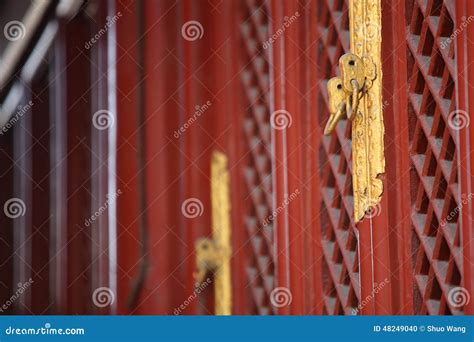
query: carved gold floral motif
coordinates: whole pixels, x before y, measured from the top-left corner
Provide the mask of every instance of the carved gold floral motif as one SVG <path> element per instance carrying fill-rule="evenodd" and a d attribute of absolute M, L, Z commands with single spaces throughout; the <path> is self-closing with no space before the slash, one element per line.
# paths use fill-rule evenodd
<path fill-rule="evenodd" d="M 351 49 L 353 53 L 364 58 L 369 58 L 375 63 L 377 76 L 361 101 L 358 113 L 352 123 L 352 143 L 354 210 L 355 223 L 359 221 L 364 217 L 365 213 L 380 202 L 383 191 L 383 182 L 381 178 L 385 171 L 384 142 L 384 128 L 382 108 L 382 80 L 381 57 L 381 0 L 350 0 L 349 12 Z"/>

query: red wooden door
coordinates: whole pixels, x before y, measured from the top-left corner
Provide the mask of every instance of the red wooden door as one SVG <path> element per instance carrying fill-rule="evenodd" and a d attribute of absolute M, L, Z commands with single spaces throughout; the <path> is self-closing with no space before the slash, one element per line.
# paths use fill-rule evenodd
<path fill-rule="evenodd" d="M 238 4 L 229 2 L 161 1 L 126 1 L 118 3 L 118 10 L 125 14 L 118 27 L 118 87 L 124 95 L 119 103 L 119 121 L 118 188 L 127 189 L 118 201 L 118 215 L 119 227 L 118 248 L 119 252 L 118 295 L 121 305 L 118 312 L 145 314 L 214 314 L 213 285 L 197 293 L 194 275 L 196 271 L 195 244 L 199 238 L 211 237 L 211 219 L 210 174 L 211 156 L 214 151 L 223 152 L 229 159 L 229 169 L 233 180 L 240 170 L 233 167 L 234 160 L 239 160 L 241 151 L 237 145 L 229 145 L 230 141 L 240 141 L 240 132 L 232 128 L 241 104 L 235 96 L 240 87 L 237 60 L 232 58 L 239 36 L 232 23 L 236 22 Z M 240 298 L 240 267 L 234 267 L 234 298 Z M 238 265 L 246 254 L 237 247 L 243 244 L 236 242 L 234 263 Z M 234 305 L 235 312 L 245 312 L 246 305 L 237 300 Z M 237 197 L 241 185 L 232 183 L 232 191 Z M 119 72 L 130 69 L 131 64 L 137 67 L 137 72 Z M 140 113 L 144 115 L 138 120 L 129 113 Z M 232 237 L 240 242 L 239 229 Z M 137 159 L 137 152 L 144 154 L 142 159 Z M 239 202 L 233 206 L 237 209 Z"/>
<path fill-rule="evenodd" d="M 387 90 L 386 97 L 393 100 L 388 105 L 386 117 L 393 118 L 393 145 L 390 152 L 398 161 L 392 179 L 398 179 L 392 193 L 399 193 L 400 213 L 391 225 L 396 227 L 402 252 L 399 278 L 402 283 L 401 299 L 398 311 L 402 313 L 427 314 L 459 314 L 470 311 L 471 278 L 466 269 L 471 253 L 463 247 L 469 243 L 470 230 L 468 220 L 461 220 L 461 214 L 471 218 L 467 204 L 471 201 L 472 189 L 465 184 L 461 187 L 460 176 L 469 163 L 469 156 L 461 153 L 467 147 L 460 137 L 468 131 L 470 116 L 463 108 L 459 100 L 465 86 L 462 82 L 464 71 L 460 66 L 460 56 L 455 47 L 466 43 L 457 43 L 466 24 L 467 12 L 460 2 L 444 1 L 408 1 L 402 6 L 395 8 L 387 6 L 387 44 L 396 47 L 392 54 L 386 49 Z M 392 19 L 405 18 L 404 22 Z M 386 208 L 393 208 L 389 201 Z"/>
<path fill-rule="evenodd" d="M 455 41 L 466 34 L 468 11 L 462 4 L 445 1 L 408 1 L 402 4 L 382 1 L 382 28 L 383 105 L 386 131 L 385 138 L 386 172 L 383 178 L 385 190 L 381 204 L 368 213 L 361 223 L 354 225 L 351 173 L 351 126 L 343 121 L 331 137 L 323 137 L 322 131 L 328 116 L 326 81 L 338 73 L 337 60 L 349 47 L 348 1 L 309 1 L 296 7 L 291 3 L 275 1 L 270 5 L 272 32 L 278 32 L 279 27 L 286 27 L 285 33 L 272 44 L 271 87 L 273 111 L 286 110 L 294 123 L 286 129 L 272 131 L 274 193 L 273 210 L 296 189 L 301 189 L 301 195 L 282 210 L 275 221 L 276 252 L 276 287 L 284 287 L 293 295 L 291 304 L 279 309 L 283 313 L 366 314 L 460 314 L 470 307 L 470 250 L 470 189 L 465 170 L 471 162 L 461 152 L 467 148 L 461 139 L 469 129 L 469 114 L 461 109 L 459 99 L 466 85 L 462 83 L 464 71 L 458 64 Z M 289 25 L 289 19 L 298 10 L 306 24 Z M 459 174 L 464 174 L 465 184 L 461 191 Z M 465 47 L 465 41 L 457 45 Z"/>
<path fill-rule="evenodd" d="M 113 14 L 113 7 L 108 8 L 106 2 L 85 9 L 71 3 L 62 6 L 62 11 L 57 9 L 58 2 L 50 1 L 19 4 L 15 1 L 2 3 L 2 28 L 8 20 L 16 19 L 17 26 L 9 34 L 15 35 L 5 45 L 2 37 L 2 57 L 0 91 L 2 133 L 0 138 L 2 198 L 3 213 L 0 219 L 1 228 L 0 299 L 7 304 L 1 311 L 7 314 L 81 314 L 114 311 L 114 301 L 105 309 L 94 305 L 93 296 L 95 290 L 104 286 L 115 292 L 115 262 L 112 238 L 114 234 L 113 196 L 115 191 L 109 172 L 115 153 L 108 141 L 114 137 L 114 130 L 102 131 L 94 125 L 95 112 L 111 110 L 115 100 L 113 85 L 103 74 L 113 63 L 107 37 L 90 46 L 83 46 L 105 23 L 107 14 Z M 109 206 L 109 215 L 90 219 L 105 202 Z M 22 18 L 23 11 L 29 13 Z"/>
<path fill-rule="evenodd" d="M 349 50 L 349 1 L 244 1 L 231 4 L 209 3 L 209 8 L 196 8 L 191 2 L 145 3 L 143 24 L 158 22 L 142 39 L 138 25 L 136 33 L 121 25 L 123 45 L 131 45 L 138 57 L 142 54 L 146 78 L 142 81 L 145 124 L 148 246 L 143 255 L 122 255 L 123 272 L 118 276 L 123 299 L 131 288 L 132 274 L 139 278 L 144 258 L 151 269 L 131 312 L 213 314 L 212 287 L 192 300 L 186 301 L 194 292 L 194 243 L 199 237 L 210 236 L 209 159 L 213 150 L 224 152 L 230 158 L 233 248 L 232 269 L 232 312 L 236 314 L 458 314 L 469 310 L 469 304 L 452 301 L 470 291 L 470 239 L 465 239 L 472 234 L 469 224 L 472 206 L 464 204 L 463 193 L 469 197 L 471 176 L 465 170 L 471 159 L 459 158 L 470 137 L 466 129 L 456 129 L 451 124 L 460 107 L 466 79 L 456 66 L 459 62 L 453 42 L 464 37 L 467 30 L 453 36 L 469 9 L 443 1 L 410 1 L 392 6 L 392 2 L 382 1 L 383 24 L 381 25 L 386 172 L 383 178 L 385 190 L 381 203 L 356 226 L 353 217 L 351 127 L 346 120 L 341 122 L 332 136 L 323 137 L 323 129 L 328 117 L 327 79 L 339 73 L 338 58 Z M 140 235 L 137 217 L 146 212 L 135 204 L 139 192 L 130 192 L 119 200 L 120 215 L 129 216 L 126 227 L 134 227 L 132 235 Z M 166 34 L 166 30 L 180 31 L 187 22 L 198 21 L 207 40 L 189 39 Z M 124 172 L 123 186 L 139 181 L 140 169 L 132 171 L 124 151 L 118 172 Z M 210 100 L 206 118 L 181 131 L 196 105 Z M 204 213 L 193 220 L 182 216 L 181 206 L 187 200 L 199 200 Z M 138 250 L 145 240 L 134 241 L 123 235 L 118 247 Z M 123 125 L 123 144 L 136 138 L 136 129 Z M 119 77 L 127 93 L 137 89 L 135 81 Z M 123 53 L 124 69 L 133 59 L 129 51 Z M 133 109 L 136 104 L 123 102 L 123 114 Z M 132 26 L 143 21 L 128 17 Z M 133 127 L 135 118 L 124 117 Z M 159 38 L 164 44 L 156 46 L 152 43 Z M 149 264 L 160 259 L 160 268 Z"/>
<path fill-rule="evenodd" d="M 461 106 L 466 79 L 454 43 L 467 34 L 468 9 L 461 2 L 437 1 L 397 3 L 382 1 L 382 28 L 383 106 L 386 130 L 385 139 L 386 172 L 383 178 L 385 190 L 381 203 L 367 214 L 361 223 L 354 225 L 351 168 L 351 127 L 345 122 L 340 123 L 334 135 L 324 138 L 322 132 L 328 116 L 326 81 L 337 73 L 339 56 L 349 51 L 349 1 L 314 1 L 298 2 L 271 1 L 267 2 L 249 2 L 243 6 L 242 28 L 244 113 L 239 121 L 247 144 L 249 164 L 243 164 L 251 203 L 239 216 L 250 215 L 247 226 L 252 247 L 247 265 L 253 302 L 261 313 L 328 314 L 458 314 L 470 311 L 470 245 L 472 209 L 470 179 L 466 172 L 471 159 L 462 154 L 468 147 L 469 115 Z M 286 127 L 278 127 L 273 119 L 284 119 Z M 466 45 L 465 40 L 457 45 L 462 51 Z"/>

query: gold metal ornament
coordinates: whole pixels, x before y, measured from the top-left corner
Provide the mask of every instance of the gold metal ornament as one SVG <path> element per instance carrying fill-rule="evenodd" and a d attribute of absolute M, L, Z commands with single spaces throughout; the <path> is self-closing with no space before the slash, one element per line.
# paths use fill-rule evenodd
<path fill-rule="evenodd" d="M 339 77 L 332 77 L 328 82 L 327 87 L 328 91 L 329 103 L 330 117 L 328 121 L 325 129 L 323 134 L 327 135 L 331 134 L 334 130 L 338 122 L 346 116 L 346 101 L 347 95 L 343 88 L 342 83 L 342 79 Z"/>
<path fill-rule="evenodd" d="M 231 276 L 231 229 L 230 212 L 231 208 L 230 201 L 230 175 L 228 169 L 228 163 L 227 156 L 221 152 L 215 151 L 211 158 L 211 193 L 212 215 L 212 239 L 206 238 L 198 239 L 195 244 L 196 258 L 196 266 L 197 270 L 194 274 L 197 287 L 204 282 L 206 275 L 213 271 L 215 301 L 215 315 L 231 315 L 232 311 Z"/>
<path fill-rule="evenodd" d="M 354 205 L 354 217 L 356 224 L 364 217 L 365 213 L 380 202 L 383 191 L 383 182 L 381 178 L 385 171 L 384 142 L 384 131 L 382 97 L 381 40 L 381 5 L 380 0 L 350 0 L 349 4 L 351 52 L 340 57 L 339 64 L 341 76 L 332 78 L 327 85 L 328 91 L 330 116 L 324 132 L 327 136 L 333 132 L 338 121 L 345 117 L 352 121 L 352 150 Z"/>

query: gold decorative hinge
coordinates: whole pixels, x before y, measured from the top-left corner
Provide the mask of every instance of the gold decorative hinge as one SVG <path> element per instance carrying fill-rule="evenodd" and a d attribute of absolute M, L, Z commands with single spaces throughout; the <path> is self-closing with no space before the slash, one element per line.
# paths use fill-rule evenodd
<path fill-rule="evenodd" d="M 380 0 L 349 0 L 351 52 L 340 57 L 339 64 L 341 76 L 330 79 L 327 85 L 329 101 L 330 116 L 324 134 L 332 134 L 339 120 L 346 118 L 352 121 L 352 148 L 354 207 L 354 217 L 356 224 L 364 217 L 365 213 L 380 202 L 383 191 L 383 183 L 380 177 L 385 171 L 384 142 L 384 133 L 382 97 L 381 40 L 381 5 Z"/>
<path fill-rule="evenodd" d="M 329 80 L 327 86 L 329 102 L 330 117 L 325 128 L 324 134 L 329 135 L 333 132 L 337 124 L 342 118 L 346 117 L 350 120 L 354 119 L 354 114 L 358 113 L 359 104 L 372 85 L 373 81 L 376 77 L 375 65 L 369 56 L 361 58 L 352 53 L 347 53 L 340 57 L 339 62 L 339 67 L 341 71 L 341 77 L 334 77 Z"/>
<path fill-rule="evenodd" d="M 197 239 L 195 246 L 196 254 L 196 266 L 197 270 L 194 275 L 196 280 L 196 286 L 199 286 L 205 279 L 206 275 L 212 272 L 214 276 L 215 310 L 215 315 L 231 315 L 231 264 L 230 266 L 231 254 L 230 193 L 230 177 L 228 169 L 228 163 L 226 155 L 220 152 L 215 151 L 212 156 L 211 161 L 211 192 L 212 214 L 212 239 L 206 238 Z"/>
<path fill-rule="evenodd" d="M 225 256 L 228 253 L 225 249 L 212 239 L 206 238 L 201 238 L 196 241 L 195 245 L 196 257 L 196 266 L 197 270 L 194 275 L 196 282 L 196 287 L 204 283 L 205 279 L 209 272 L 216 272 L 222 267 Z"/>

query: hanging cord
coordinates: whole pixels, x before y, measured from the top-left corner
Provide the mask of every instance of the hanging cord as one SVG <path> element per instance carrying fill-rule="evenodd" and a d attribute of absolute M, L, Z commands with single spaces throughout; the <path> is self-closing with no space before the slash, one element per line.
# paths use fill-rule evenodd
<path fill-rule="evenodd" d="M 137 140 L 138 150 L 137 154 L 138 170 L 138 194 L 139 226 L 140 256 L 138 273 L 132 283 L 132 287 L 127 300 L 127 307 L 131 309 L 135 308 L 143 288 L 149 264 L 148 255 L 148 218 L 146 204 L 146 188 L 145 157 L 146 153 L 145 120 L 144 105 L 145 101 L 144 86 L 144 31 L 144 17 L 143 0 L 136 0 L 137 20 L 137 39 L 138 43 L 137 54 L 137 60 L 138 64 L 137 71 L 137 131 Z"/>

